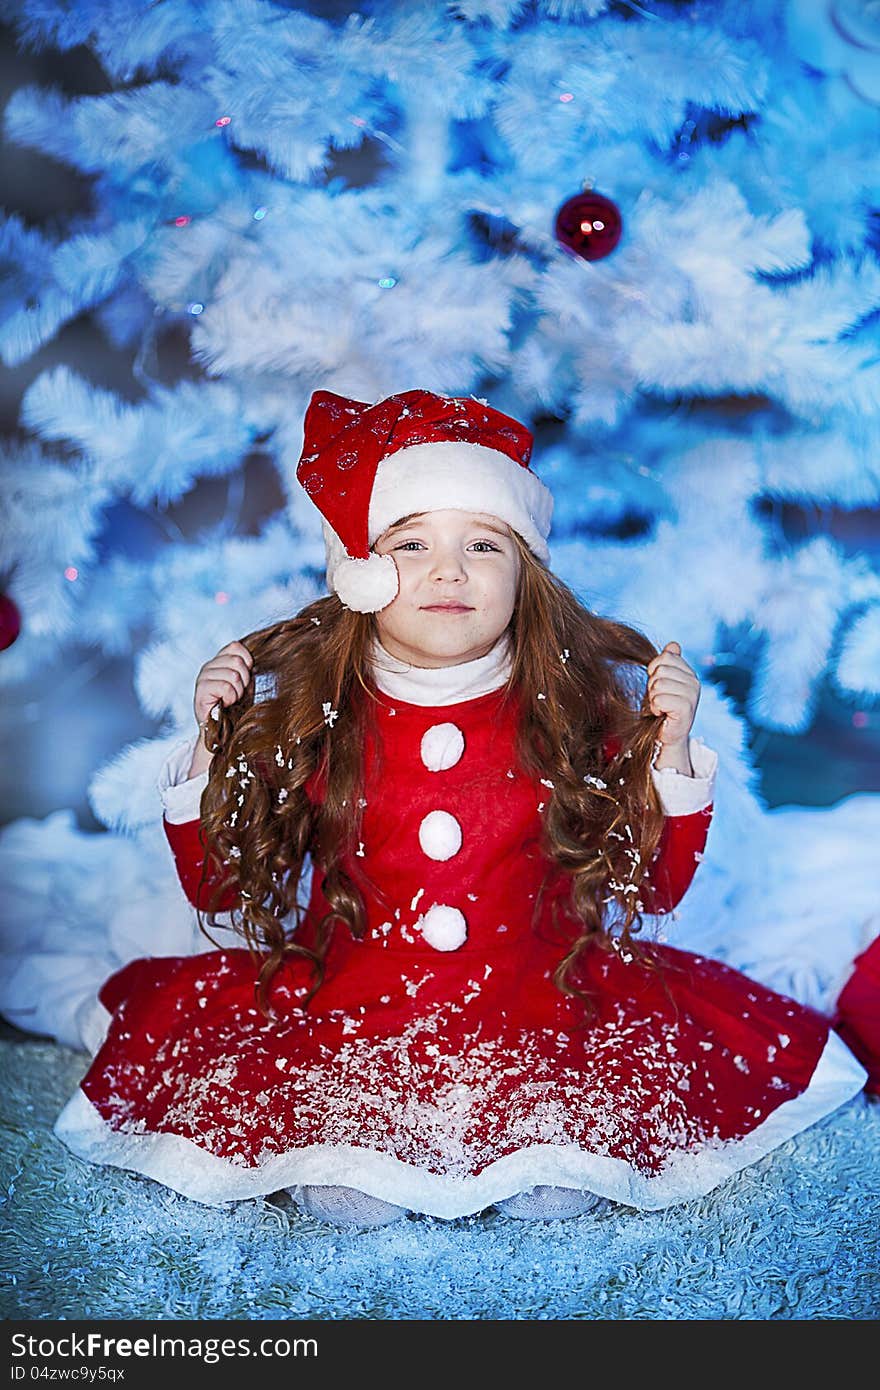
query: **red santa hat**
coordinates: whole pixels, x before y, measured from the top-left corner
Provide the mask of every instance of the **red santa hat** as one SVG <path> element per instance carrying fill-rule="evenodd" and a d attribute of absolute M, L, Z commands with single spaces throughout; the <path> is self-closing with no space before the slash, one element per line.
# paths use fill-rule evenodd
<path fill-rule="evenodd" d="M 322 390 L 313 393 L 305 416 L 303 449 L 296 470 L 297 478 L 321 513 L 327 559 L 326 584 L 350 610 L 376 612 L 391 603 L 398 590 L 398 571 L 392 556 L 372 553 L 369 546 L 402 516 L 433 510 L 453 509 L 489 513 L 510 524 L 543 562 L 549 562 L 548 538 L 554 497 L 529 466 L 534 436 L 523 424 L 474 397 L 451 397 L 416 388 L 369 404 Z"/>

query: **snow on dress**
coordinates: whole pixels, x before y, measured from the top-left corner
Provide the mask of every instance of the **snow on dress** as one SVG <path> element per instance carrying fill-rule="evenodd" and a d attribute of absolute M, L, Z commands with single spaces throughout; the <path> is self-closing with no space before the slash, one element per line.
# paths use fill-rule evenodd
<path fill-rule="evenodd" d="M 595 947 L 583 963 L 581 980 L 593 993 L 597 1011 L 586 1024 L 578 1001 L 562 995 L 549 977 L 567 947 L 552 929 L 551 902 L 565 912 L 569 880 L 553 870 L 534 926 L 535 898 L 548 866 L 538 844 L 550 788 L 520 771 L 515 754 L 515 710 L 502 715 L 499 703 L 510 657 L 504 645 L 475 661 L 437 671 L 408 668 L 375 645 L 378 741 L 365 749 L 363 842 L 344 866 L 364 893 L 368 926 L 362 941 L 337 928 L 329 953 L 325 980 L 305 1012 L 296 1007 L 311 980 L 308 963 L 293 957 L 278 970 L 269 995 L 280 1021 L 266 1022 L 254 1004 L 255 968 L 244 946 L 185 957 L 135 959 L 107 979 L 99 992 L 108 1031 L 83 1081 L 56 1121 L 55 1134 L 83 1159 L 132 1169 L 210 1206 L 299 1184 L 343 1184 L 420 1213 L 454 1219 L 538 1184 L 586 1189 L 638 1208 L 659 1209 L 704 1193 L 858 1093 L 866 1074 L 823 1016 L 711 959 L 656 942 L 647 946 L 654 969 Z M 717 755 L 692 737 L 693 779 L 667 769 L 652 772 L 667 816 L 644 907 L 654 914 L 674 909 L 690 883 L 707 838 Z M 164 824 L 182 886 L 195 906 L 203 861 L 197 806 L 207 774 L 166 790 Z M 328 907 L 315 872 L 303 939 Z M 183 779 L 192 741 L 176 760 Z M 314 778 L 306 790 L 318 802 L 322 790 Z"/>

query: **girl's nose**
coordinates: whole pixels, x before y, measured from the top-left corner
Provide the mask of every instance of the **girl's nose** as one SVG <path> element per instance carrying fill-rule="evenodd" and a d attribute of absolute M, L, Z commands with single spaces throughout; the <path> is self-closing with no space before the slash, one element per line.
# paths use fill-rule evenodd
<path fill-rule="evenodd" d="M 458 551 L 452 550 L 447 552 L 436 552 L 430 568 L 431 576 L 440 579 L 461 578 L 467 575 L 463 557 Z"/>

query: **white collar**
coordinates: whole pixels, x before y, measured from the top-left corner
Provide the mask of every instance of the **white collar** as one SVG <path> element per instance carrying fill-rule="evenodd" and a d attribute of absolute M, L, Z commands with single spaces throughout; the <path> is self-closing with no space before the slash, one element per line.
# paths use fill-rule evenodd
<path fill-rule="evenodd" d="M 490 651 L 481 657 L 460 664 L 436 668 L 425 668 L 412 665 L 396 658 L 387 651 L 376 636 L 373 640 L 371 663 L 373 678 L 380 691 L 404 703 L 428 706 L 444 706 L 476 698 L 499 688 L 506 683 L 511 667 L 509 635 L 505 631 Z"/>

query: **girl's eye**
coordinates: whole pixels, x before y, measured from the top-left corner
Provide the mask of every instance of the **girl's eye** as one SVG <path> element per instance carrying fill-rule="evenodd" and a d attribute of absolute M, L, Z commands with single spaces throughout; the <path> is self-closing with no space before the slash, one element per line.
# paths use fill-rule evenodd
<path fill-rule="evenodd" d="M 484 540 L 480 540 L 472 543 L 477 546 L 485 546 L 491 551 L 498 551 L 499 548 L 492 543 Z M 415 540 L 411 540 L 402 543 L 394 549 L 398 550 L 405 549 L 409 546 L 422 546 L 421 542 Z"/>

